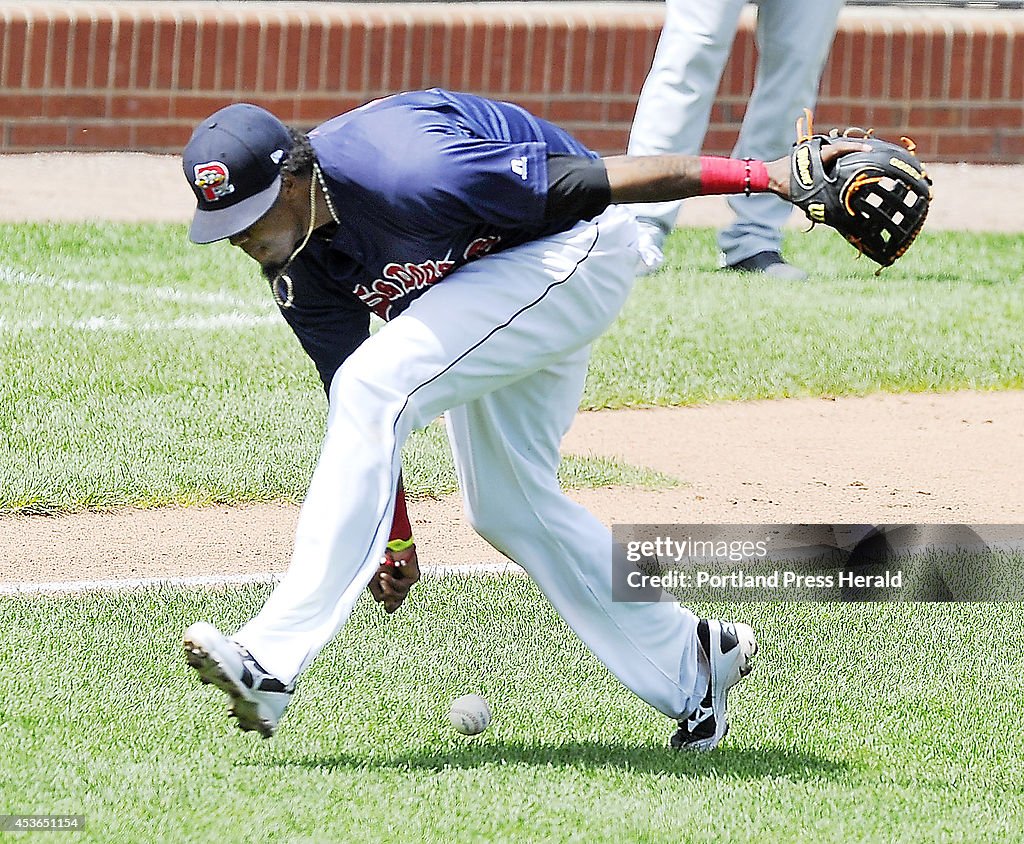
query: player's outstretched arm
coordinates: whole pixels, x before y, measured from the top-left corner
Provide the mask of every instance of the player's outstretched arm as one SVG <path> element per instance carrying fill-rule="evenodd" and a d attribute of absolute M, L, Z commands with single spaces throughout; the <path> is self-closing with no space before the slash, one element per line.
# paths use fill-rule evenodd
<path fill-rule="evenodd" d="M 613 204 L 671 201 L 700 195 L 772 192 L 788 200 L 790 196 L 790 156 L 770 162 L 750 161 L 713 156 L 698 156 L 667 154 L 651 156 L 611 156 L 604 159 Z M 822 151 L 822 158 L 825 165 L 846 154 L 866 150 L 865 145 L 855 142 L 837 142 Z"/>
<path fill-rule="evenodd" d="M 396 491 L 395 507 L 391 531 L 384 558 L 368 584 L 368 590 L 375 601 L 382 604 L 388 613 L 393 613 L 398 609 L 420 578 L 418 559 L 407 508 L 403 479 L 400 474 Z"/>

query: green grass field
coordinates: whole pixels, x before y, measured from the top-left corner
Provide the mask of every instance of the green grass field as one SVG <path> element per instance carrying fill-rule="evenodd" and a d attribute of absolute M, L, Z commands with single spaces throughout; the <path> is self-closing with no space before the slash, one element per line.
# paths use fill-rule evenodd
<path fill-rule="evenodd" d="M 177 651 L 181 628 L 201 616 L 230 629 L 257 611 L 268 587 L 200 591 L 160 590 L 60 598 L 6 598 L 0 602 L 0 727 L 5 750 L 0 766 L 0 813 L 54 812 L 86 815 L 87 833 L 75 841 L 393 841 L 830 842 L 1015 841 L 1024 829 L 1024 764 L 1019 733 L 1024 659 L 1016 605 L 741 605 L 742 614 L 758 628 L 763 651 L 757 669 L 731 699 L 733 731 L 719 750 L 701 756 L 668 750 L 669 721 L 631 698 L 571 634 L 525 577 L 427 579 L 394 618 L 362 599 L 348 627 L 308 672 L 279 732 L 271 742 L 240 733 L 227 723 L 223 695 L 197 683 Z M 485 694 L 496 713 L 492 727 L 479 738 L 459 737 L 445 722 L 447 702 L 471 690 Z M 707 605 L 706 613 L 733 612 L 737 607 Z"/>
<path fill-rule="evenodd" d="M 182 226 L 96 226 L 0 225 L 0 288 L 9 299 L 0 320 L 0 502 L 0 512 L 52 513 L 84 508 L 302 500 L 319 451 L 327 400 L 312 367 L 278 313 L 250 259 L 225 244 L 203 249 L 188 246 Z M 411 497 L 440 496 L 456 490 L 455 476 L 445 435 L 437 427 L 413 435 L 404 453 L 405 485 Z M 569 487 L 620 485 L 665 488 L 677 484 L 674 478 L 607 458 L 569 455 L 562 467 L 562 482 Z"/>
<path fill-rule="evenodd" d="M 197 683 L 179 654 L 181 630 L 198 618 L 232 630 L 258 610 L 270 588 L 158 589 L 112 594 L 0 597 L 0 813 L 84 813 L 88 830 L 76 841 L 249 841 L 1000 842 L 1024 840 L 1020 604 L 705 605 L 703 614 L 740 617 L 756 626 L 762 648 L 757 670 L 730 701 L 733 732 L 716 752 L 697 757 L 667 750 L 670 723 L 631 696 L 589 655 L 525 578 L 426 579 L 397 616 L 387 617 L 364 597 L 346 629 L 311 668 L 278 735 L 267 743 L 228 724 L 222 695 Z M 60 513 L 85 507 L 300 499 L 317 455 L 325 403 L 316 378 L 246 260 L 225 247 L 189 248 L 181 226 L 5 226 L 0 227 L 0 511 Z M 617 324 L 597 345 L 583 406 L 589 408 L 808 395 L 1022 387 L 1024 238 L 929 233 L 881 278 L 833 232 L 790 235 L 786 251 L 817 278 L 810 284 L 783 284 L 702 269 L 715 265 L 712 231 L 677 232 L 670 243 L 668 269 L 641 282 Z M 440 430 L 431 427 L 406 447 L 406 482 L 417 495 L 441 495 L 454 486 Z M 674 478 L 582 456 L 562 465 L 565 483 L 671 485 Z M 443 720 L 448 701 L 470 691 L 484 693 L 495 710 L 494 726 L 475 740 L 457 736 Z"/>
<path fill-rule="evenodd" d="M 91 225 L 0 225 L 0 284 L 6 304 L 0 319 L 0 491 L 0 511 L 51 512 L 86 507 L 301 499 L 317 456 L 326 401 L 309 363 L 275 310 L 251 260 L 227 246 L 193 247 L 180 226 Z M 786 284 L 716 271 L 682 269 L 716 265 L 712 231 L 678 231 L 670 242 L 668 269 L 641 281 L 618 322 L 597 344 L 582 406 L 590 408 L 809 395 L 841 395 L 883 391 L 1019 388 L 1024 384 L 1024 348 L 1018 339 L 1024 308 L 1020 287 L 1024 242 L 1010 235 L 926 234 L 904 260 L 875 278 L 873 266 L 830 230 L 789 234 L 789 253 L 816 276 L 811 284 Z M 443 437 L 425 438 L 407 452 L 406 483 L 413 496 L 439 494 L 454 488 L 452 471 L 434 469 L 445 461 Z M 589 466 L 585 460 L 566 479 L 574 485 L 621 483 L 664 486 L 672 480 L 608 462 Z"/>

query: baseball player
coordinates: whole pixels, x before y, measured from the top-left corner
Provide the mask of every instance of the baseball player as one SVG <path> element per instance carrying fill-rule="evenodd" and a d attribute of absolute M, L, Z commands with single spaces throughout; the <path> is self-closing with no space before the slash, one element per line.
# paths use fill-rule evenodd
<path fill-rule="evenodd" d="M 597 519 L 562 493 L 556 479 L 560 441 L 577 411 L 592 341 L 610 325 L 630 292 L 638 263 L 636 220 L 620 203 L 670 199 L 704 193 L 771 192 L 788 195 L 789 164 L 682 156 L 601 159 L 564 131 L 511 104 L 436 89 L 392 95 L 330 120 L 304 135 L 253 104 L 232 104 L 199 123 L 183 154 L 184 171 L 199 203 L 189 233 L 196 244 L 227 239 L 261 264 L 281 313 L 318 369 L 330 402 L 325 439 L 301 512 L 290 568 L 257 616 L 228 638 L 207 622 L 192 624 L 184 635 L 186 657 L 202 679 L 226 692 L 239 728 L 272 735 L 304 670 L 345 623 L 364 587 L 393 612 L 420 574 L 400 479 L 400 451 L 409 432 L 444 414 L 468 520 L 490 544 L 526 569 L 570 626 L 609 669 L 643 700 L 680 723 L 672 745 L 696 750 L 714 747 L 726 733 L 726 694 L 748 671 L 757 645 L 750 626 L 699 618 L 675 603 L 614 603 L 611 594 L 612 535 Z M 838 144 L 824 153 L 832 158 L 857 144 Z M 371 337 L 371 312 L 387 321 Z"/>
<path fill-rule="evenodd" d="M 628 154 L 696 153 L 702 147 L 713 104 L 746 0 L 666 0 L 666 19 L 650 73 L 641 92 L 628 146 Z M 758 61 L 755 82 L 733 153 L 735 157 L 775 158 L 784 154 L 792 143 L 794 118 L 806 107 L 813 107 L 822 71 L 844 0 L 756 0 Z M 785 280 L 806 280 L 806 272 L 786 262 L 781 255 L 781 229 L 792 208 L 773 195 L 735 195 L 728 200 L 736 218 L 718 234 L 722 266 L 741 271 L 760 272 Z M 675 201 L 638 209 L 647 272 L 658 268 L 663 260 L 661 248 L 678 215 L 680 203 Z"/>

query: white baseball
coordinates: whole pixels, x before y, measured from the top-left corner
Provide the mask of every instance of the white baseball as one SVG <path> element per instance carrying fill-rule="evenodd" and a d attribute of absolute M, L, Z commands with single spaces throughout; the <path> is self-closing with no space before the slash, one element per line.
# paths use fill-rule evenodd
<path fill-rule="evenodd" d="M 490 707 L 484 698 L 476 694 L 467 694 L 453 701 L 449 710 L 448 717 L 455 730 L 465 735 L 477 735 L 486 730 L 491 721 L 492 715 Z"/>

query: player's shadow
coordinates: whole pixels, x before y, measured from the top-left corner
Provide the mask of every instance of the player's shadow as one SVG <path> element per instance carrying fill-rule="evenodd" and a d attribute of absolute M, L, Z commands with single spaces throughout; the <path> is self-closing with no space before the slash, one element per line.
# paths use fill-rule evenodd
<path fill-rule="evenodd" d="M 615 767 L 625 770 L 686 778 L 708 776 L 740 779 L 785 778 L 801 780 L 833 780 L 848 775 L 848 763 L 778 746 L 751 748 L 721 747 L 710 753 L 682 752 L 666 747 L 641 747 L 620 743 L 602 742 L 570 743 L 551 746 L 508 742 L 491 744 L 474 744 L 443 752 L 427 750 L 396 755 L 390 758 L 374 755 L 372 759 L 346 753 L 300 758 L 278 758 L 268 763 L 275 766 L 327 769 L 364 769 L 369 765 L 375 767 L 441 771 L 445 769 L 468 769 L 493 764 L 516 764 L 591 769 Z"/>

